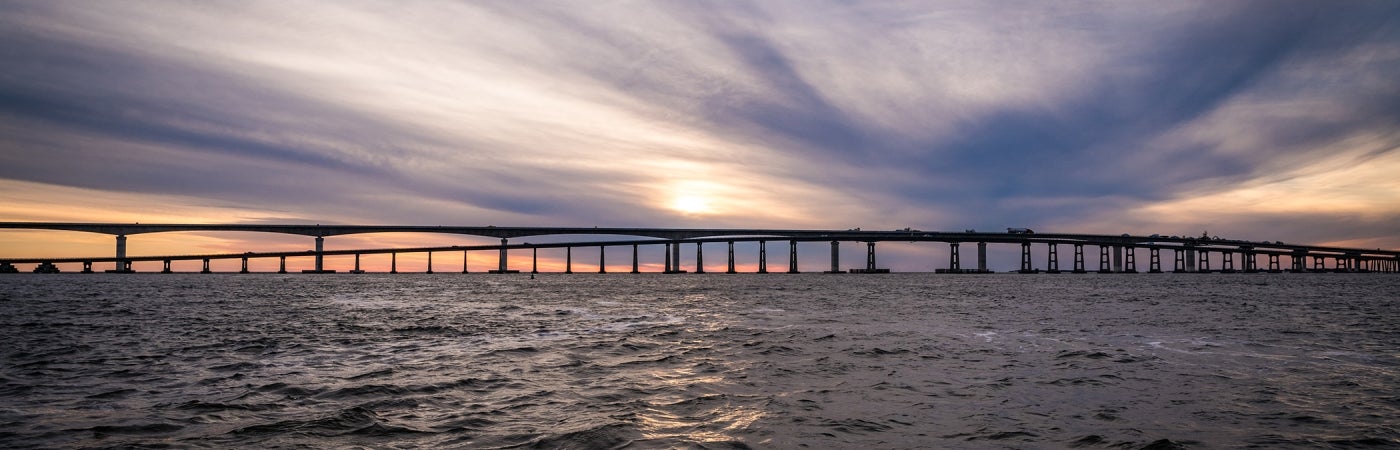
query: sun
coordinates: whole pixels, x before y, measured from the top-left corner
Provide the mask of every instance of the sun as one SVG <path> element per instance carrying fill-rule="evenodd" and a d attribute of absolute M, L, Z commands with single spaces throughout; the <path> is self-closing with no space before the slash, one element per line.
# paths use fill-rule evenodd
<path fill-rule="evenodd" d="M 711 208 L 709 200 L 705 197 L 694 195 L 681 195 L 672 200 L 671 208 L 682 213 L 691 215 L 702 214 L 710 212 Z"/>

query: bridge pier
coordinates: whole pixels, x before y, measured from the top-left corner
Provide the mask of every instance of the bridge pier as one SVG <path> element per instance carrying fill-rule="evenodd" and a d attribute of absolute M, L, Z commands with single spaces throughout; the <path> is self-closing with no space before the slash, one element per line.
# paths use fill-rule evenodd
<path fill-rule="evenodd" d="M 839 242 L 834 240 L 830 242 L 831 250 L 831 266 L 829 271 L 823 272 L 829 274 L 836 274 L 843 273 L 839 268 Z"/>
<path fill-rule="evenodd" d="M 599 266 L 598 273 L 606 273 L 605 254 L 606 246 L 600 245 L 599 248 Z"/>
<path fill-rule="evenodd" d="M 1151 247 L 1149 250 L 1149 273 L 1162 273 L 1161 264 L 1160 249 L 1156 247 Z"/>
<path fill-rule="evenodd" d="M 1118 273 L 1124 273 L 1123 256 L 1123 247 L 1116 245 L 1112 247 L 1113 251 L 1113 272 Z"/>
<path fill-rule="evenodd" d="M 867 250 L 866 267 L 863 269 L 851 269 L 849 273 L 889 273 L 889 269 L 883 269 L 877 268 L 875 248 L 877 242 L 871 241 L 867 241 Z"/>
<path fill-rule="evenodd" d="M 285 265 L 286 257 L 282 255 L 279 259 L 279 269 L 278 273 L 283 274 L 287 273 L 286 270 Z"/>
<path fill-rule="evenodd" d="M 1187 272 L 1196 272 L 1195 250 L 1194 246 L 1187 246 L 1185 250 L 1186 254 L 1185 263 Z"/>
<path fill-rule="evenodd" d="M 977 269 L 978 273 L 989 273 L 987 266 L 987 242 L 979 242 L 977 254 L 978 258 Z"/>
<path fill-rule="evenodd" d="M 200 273 L 207 274 L 213 273 L 212 272 L 210 268 L 210 259 L 208 258 L 204 258 L 203 261 L 203 267 Z"/>
<path fill-rule="evenodd" d="M 1076 243 L 1074 246 L 1073 266 L 1072 273 L 1081 274 L 1087 273 L 1085 265 L 1085 259 L 1083 249 L 1083 244 Z"/>
<path fill-rule="evenodd" d="M 788 274 L 795 274 L 800 273 L 798 269 L 797 252 L 797 240 L 789 240 L 789 267 Z"/>
<path fill-rule="evenodd" d="M 955 242 L 950 243 L 949 270 L 952 273 L 958 273 L 961 271 L 960 262 L 960 243 Z"/>
<path fill-rule="evenodd" d="M 302 273 L 315 273 L 319 274 L 326 273 L 335 273 L 335 270 L 325 270 L 323 264 L 324 251 L 323 247 L 324 243 L 324 237 L 320 236 L 315 236 L 314 265 L 315 269 L 303 270 Z"/>
<path fill-rule="evenodd" d="M 571 262 L 571 253 L 572 247 L 566 247 L 566 267 L 564 273 L 567 274 L 573 274 L 571 267 L 572 267 Z"/>
<path fill-rule="evenodd" d="M 876 254 L 875 250 L 876 244 L 875 242 L 867 242 L 867 259 L 866 270 L 869 272 L 874 272 L 876 269 Z"/>
<path fill-rule="evenodd" d="M 1047 268 L 1046 272 L 1052 274 L 1057 274 L 1061 273 L 1058 264 L 1058 245 L 1055 243 L 1049 243 L 1047 246 Z"/>
<path fill-rule="evenodd" d="M 1269 273 L 1281 273 L 1280 256 L 1275 253 L 1271 253 L 1268 255 L 1269 261 Z"/>
<path fill-rule="evenodd" d="M 134 273 L 131 261 L 127 259 L 127 238 L 125 234 L 116 235 L 116 260 L 114 269 L 106 272 L 110 273 Z"/>
<path fill-rule="evenodd" d="M 519 270 L 512 270 L 508 269 L 508 238 L 501 238 L 501 245 L 499 249 L 498 264 L 498 268 L 493 270 L 488 271 L 488 273 L 495 274 L 500 274 L 519 273 Z"/>
<path fill-rule="evenodd" d="M 163 269 L 161 273 L 165 274 L 174 273 L 171 269 L 171 261 L 170 259 L 166 259 L 164 260 L 163 261 Z"/>
<path fill-rule="evenodd" d="M 1325 271 L 1325 258 L 1322 256 L 1314 256 L 1314 270 L 1320 272 Z"/>
<path fill-rule="evenodd" d="M 81 273 L 94 273 L 92 266 L 92 261 L 83 261 L 83 268 Z M 2 266 L 0 266 L 0 273 L 5 273 L 4 266 L 10 266 L 6 263 Z"/>
<path fill-rule="evenodd" d="M 696 242 L 696 269 L 695 273 L 700 274 L 704 274 L 703 249 L 703 242 Z"/>
<path fill-rule="evenodd" d="M 1257 273 L 1258 271 L 1256 256 L 1251 248 L 1245 248 L 1243 254 L 1245 266 L 1245 273 Z"/>
<path fill-rule="evenodd" d="M 663 273 L 668 274 L 673 273 L 671 254 L 671 247 L 670 243 L 664 243 L 664 253 L 663 257 L 664 263 L 664 268 Z"/>
<path fill-rule="evenodd" d="M 632 268 L 631 273 L 635 274 L 639 273 L 638 252 L 638 245 L 633 243 L 632 248 Z"/>
<path fill-rule="evenodd" d="M 391 269 L 389 273 L 392 274 L 396 274 L 398 273 L 396 269 L 396 257 L 397 253 L 393 252 L 392 254 L 391 252 Z"/>
<path fill-rule="evenodd" d="M 461 273 L 465 274 L 469 273 L 468 270 L 468 253 L 465 249 L 463 252 L 463 260 L 462 271 Z"/>
<path fill-rule="evenodd" d="M 1123 273 L 1135 274 L 1138 273 L 1136 266 L 1136 248 L 1130 245 L 1124 247 L 1125 252 L 1125 261 L 1124 259 L 1125 266 Z"/>
<path fill-rule="evenodd" d="M 248 266 L 248 259 L 247 257 L 243 257 L 242 259 L 241 257 L 241 268 L 239 273 L 244 274 L 245 274 L 249 273 Z"/>
<path fill-rule="evenodd" d="M 727 270 L 726 274 L 733 274 L 737 273 L 735 267 L 734 241 L 727 241 L 728 249 Z"/>
<path fill-rule="evenodd" d="M 682 269 L 681 258 L 681 246 L 680 242 L 675 242 L 671 244 L 674 248 L 674 249 L 671 253 L 673 264 L 673 271 L 676 273 L 685 273 L 686 271 Z"/>
<path fill-rule="evenodd" d="M 1030 242 L 1021 242 L 1021 260 L 1019 273 L 1028 274 L 1037 272 L 1032 268 L 1031 253 L 1031 246 Z"/>
<path fill-rule="evenodd" d="M 434 274 L 433 267 L 433 252 L 429 251 L 431 252 L 427 252 L 427 267 L 426 274 Z"/>
<path fill-rule="evenodd" d="M 762 274 L 767 274 L 768 272 L 766 268 L 766 241 L 759 241 L 759 262 L 758 269 L 757 273 Z"/>
<path fill-rule="evenodd" d="M 538 259 L 537 257 L 538 249 L 537 247 L 531 247 L 532 253 L 531 274 L 538 274 L 538 267 L 537 263 Z"/>
<path fill-rule="evenodd" d="M 1209 251 L 1205 249 L 1200 249 L 1198 256 L 1199 257 L 1198 268 L 1200 273 L 1209 273 L 1211 272 L 1209 256 Z"/>
<path fill-rule="evenodd" d="M 1222 273 L 1235 273 L 1236 271 L 1233 260 L 1234 252 L 1226 250 L 1222 252 Z"/>
<path fill-rule="evenodd" d="M 364 272 L 361 267 L 361 254 L 357 253 L 354 256 L 354 268 L 349 273 L 356 274 L 363 274 Z"/>
<path fill-rule="evenodd" d="M 1112 273 L 1110 257 L 1110 250 L 1108 246 L 1104 245 L 1099 245 L 1100 253 L 1100 261 L 1098 273 Z"/>

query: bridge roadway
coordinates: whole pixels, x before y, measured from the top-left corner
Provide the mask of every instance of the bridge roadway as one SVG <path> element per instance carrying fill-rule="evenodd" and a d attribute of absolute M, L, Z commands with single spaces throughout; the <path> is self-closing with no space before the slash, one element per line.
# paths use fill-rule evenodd
<path fill-rule="evenodd" d="M 573 247 L 634 246 L 632 271 L 636 271 L 636 246 L 666 244 L 666 272 L 680 272 L 680 244 L 696 244 L 697 271 L 703 271 L 703 243 L 729 242 L 729 272 L 733 272 L 733 242 L 760 242 L 759 272 L 766 273 L 766 241 L 790 241 L 789 272 L 796 273 L 796 242 L 828 241 L 832 242 L 832 273 L 839 272 L 839 242 L 867 242 L 867 267 L 853 272 L 884 272 L 876 267 L 874 245 L 884 241 L 939 242 L 950 243 L 949 267 L 939 272 L 986 272 L 986 243 L 1022 245 L 1021 272 L 1039 272 L 1031 267 L 1031 244 L 1047 245 L 1047 272 L 1059 273 L 1058 245 L 1074 246 L 1073 272 L 1086 273 L 1083 245 L 1099 246 L 1099 272 L 1136 272 L 1136 248 L 1147 248 L 1150 253 L 1149 272 L 1161 272 L 1160 250 L 1174 251 L 1174 272 L 1211 271 L 1209 253 L 1223 254 L 1221 272 L 1236 272 L 1233 255 L 1242 256 L 1240 271 L 1261 271 L 1256 264 L 1257 255 L 1269 257 L 1268 271 L 1281 271 L 1280 256 L 1291 256 L 1291 271 L 1325 271 L 1324 258 L 1334 258 L 1334 271 L 1400 272 L 1400 251 L 1182 237 L 1050 233 L 954 232 L 924 231 L 908 229 L 887 231 L 831 230 L 542 227 L 360 225 L 191 224 L 156 224 L 0 222 L 0 229 L 62 230 L 116 235 L 116 255 L 109 257 L 52 258 L 0 258 L 0 272 L 14 272 L 13 263 L 36 263 L 52 268 L 54 263 L 84 262 L 84 271 L 90 271 L 93 262 L 116 262 L 116 272 L 131 272 L 132 261 L 166 261 L 166 272 L 172 260 L 204 260 L 206 272 L 209 260 L 242 258 L 245 272 L 248 258 L 280 257 L 285 271 L 285 257 L 315 257 L 316 269 L 305 272 L 325 272 L 322 259 L 327 255 L 356 255 L 365 254 L 428 253 L 431 272 L 431 252 L 492 250 L 500 252 L 498 268 L 492 272 L 507 273 L 507 249 L 569 248 L 569 268 Z M 225 231 L 280 233 L 315 237 L 316 249 L 307 251 L 155 256 L 127 256 L 125 236 L 137 233 L 190 232 Z M 324 237 L 368 233 L 408 233 L 456 234 L 500 238 L 501 245 L 486 245 L 384 249 L 324 250 Z M 511 238 L 553 235 L 609 235 L 647 237 L 652 239 L 509 244 Z M 961 243 L 978 243 L 977 269 L 962 268 L 959 248 Z M 1309 269 L 1307 257 L 1314 258 Z"/>

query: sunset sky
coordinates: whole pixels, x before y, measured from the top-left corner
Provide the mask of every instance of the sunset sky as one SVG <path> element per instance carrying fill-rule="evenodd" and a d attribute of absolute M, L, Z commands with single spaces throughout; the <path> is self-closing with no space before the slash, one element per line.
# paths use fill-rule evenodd
<path fill-rule="evenodd" d="M 1012 2 L 383 1 L 0 1 L 0 221 L 360 224 L 994 230 L 1022 226 L 1052 232 L 1219 235 L 1232 238 L 1397 249 L 1400 240 L 1400 1 Z M 306 237 L 231 233 L 168 233 L 131 237 L 132 255 L 310 249 Z M 111 255 L 112 236 L 79 233 L 0 230 L 0 257 Z M 368 235 L 327 239 L 329 249 L 492 242 L 450 235 Z M 897 270 L 929 270 L 945 261 L 946 245 L 891 245 L 884 261 Z M 827 255 L 814 243 L 802 250 L 815 271 Z M 707 250 L 707 264 L 723 265 L 721 249 Z M 843 258 L 856 263 L 861 251 L 852 244 Z M 621 249 L 608 263 L 630 265 Z"/>

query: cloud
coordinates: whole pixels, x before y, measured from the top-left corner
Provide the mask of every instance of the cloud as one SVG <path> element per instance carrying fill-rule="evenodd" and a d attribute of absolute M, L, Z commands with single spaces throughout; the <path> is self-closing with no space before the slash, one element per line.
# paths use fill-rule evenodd
<path fill-rule="evenodd" d="M 1395 192 L 1373 174 L 1393 171 L 1400 117 L 1400 8 L 1390 3 L 1182 2 L 1148 7 L 1113 3 L 731 2 L 714 5 L 675 2 L 543 3 L 254 2 L 183 4 L 9 2 L 0 17 L 0 168 L 1 192 L 87 190 L 127 205 L 181 198 L 226 208 L 217 219 L 273 217 L 327 222 L 564 225 L 979 229 L 1025 226 L 1087 230 L 1230 224 L 1230 228 L 1327 210 L 1330 232 L 1291 232 L 1315 240 L 1375 239 L 1377 224 L 1394 216 Z M 89 204 L 55 195 L 70 210 L 50 217 L 74 217 Z M 34 212 L 13 207 L 0 209 L 8 217 L 33 217 Z"/>

